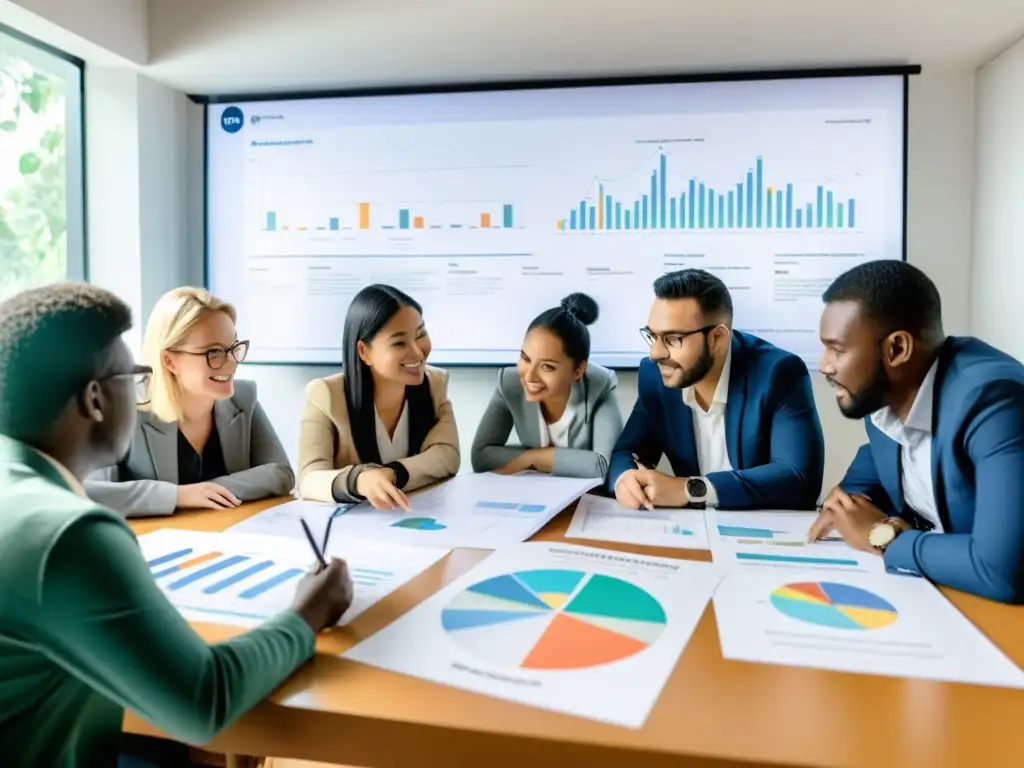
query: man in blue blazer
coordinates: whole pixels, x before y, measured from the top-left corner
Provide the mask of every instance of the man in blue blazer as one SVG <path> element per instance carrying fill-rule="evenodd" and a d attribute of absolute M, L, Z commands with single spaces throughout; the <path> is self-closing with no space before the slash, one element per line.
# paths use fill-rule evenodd
<path fill-rule="evenodd" d="M 931 581 L 1004 602 L 1021 602 L 1024 590 L 1024 365 L 973 337 L 945 337 L 941 319 L 941 301 L 936 287 L 924 273 L 903 261 L 868 262 L 843 274 L 825 291 L 820 331 L 825 350 L 820 367 L 835 389 L 839 408 L 848 418 L 864 418 L 869 443 L 861 447 L 840 485 L 830 493 L 808 535 L 815 540 L 834 527 L 851 546 L 883 555 L 887 569 L 926 577 Z"/>
<path fill-rule="evenodd" d="M 733 308 L 729 290 L 719 278 L 703 270 L 691 269 L 665 274 L 654 283 L 655 300 L 642 335 L 651 346 L 650 359 L 640 363 L 638 399 L 610 460 L 608 486 L 620 503 L 630 508 L 681 507 L 735 509 L 779 508 L 814 509 L 821 489 L 824 455 L 823 435 L 814 402 L 808 369 L 801 359 L 751 335 L 732 330 Z M 664 454 L 669 459 L 675 477 L 653 469 Z"/>

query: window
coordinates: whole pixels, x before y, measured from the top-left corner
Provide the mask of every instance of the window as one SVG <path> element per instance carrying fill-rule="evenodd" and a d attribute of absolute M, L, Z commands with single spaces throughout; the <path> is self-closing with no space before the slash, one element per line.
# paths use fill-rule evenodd
<path fill-rule="evenodd" d="M 0 299 L 27 288 L 66 279 L 85 280 L 84 203 L 82 135 L 82 62 L 0 25 Z"/>

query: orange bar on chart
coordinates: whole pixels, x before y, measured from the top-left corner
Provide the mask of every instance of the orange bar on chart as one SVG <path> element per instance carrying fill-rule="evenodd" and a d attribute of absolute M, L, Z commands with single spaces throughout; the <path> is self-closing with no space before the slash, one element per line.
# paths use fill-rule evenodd
<path fill-rule="evenodd" d="M 482 213 L 480 217 L 480 224 L 481 228 L 491 228 L 491 213 Z"/>
<path fill-rule="evenodd" d="M 559 220 L 557 223 L 558 230 L 563 230 L 564 228 L 564 220 Z"/>
<path fill-rule="evenodd" d="M 362 202 L 364 203 L 359 203 L 359 228 L 365 230 L 370 228 L 370 203 Z"/>
<path fill-rule="evenodd" d="M 604 206 L 605 196 L 602 191 L 598 198 L 597 225 L 597 229 L 604 229 Z"/>
<path fill-rule="evenodd" d="M 416 216 L 418 217 L 414 217 L 413 224 L 415 229 L 424 229 L 424 217 L 420 216 Z"/>
<path fill-rule="evenodd" d="M 181 563 L 176 567 L 180 570 L 183 570 L 188 568 L 219 557 L 223 554 L 219 552 L 211 552 L 185 561 Z"/>
<path fill-rule="evenodd" d="M 307 231 L 308 227 L 306 226 L 299 226 L 297 229 L 300 231 Z"/>

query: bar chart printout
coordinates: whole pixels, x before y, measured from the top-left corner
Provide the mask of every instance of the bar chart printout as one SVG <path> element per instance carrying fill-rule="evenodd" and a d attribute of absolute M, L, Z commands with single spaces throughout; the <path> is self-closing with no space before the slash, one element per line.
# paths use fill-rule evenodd
<path fill-rule="evenodd" d="M 616 500 L 588 494 L 580 499 L 566 534 L 567 538 L 589 539 L 642 545 L 707 550 L 709 546 L 704 516 L 703 512 L 683 509 L 633 510 L 621 506 Z"/>
<path fill-rule="evenodd" d="M 735 184 L 715 187 L 695 176 L 686 177 L 686 168 L 673 168 L 668 154 L 660 151 L 653 160 L 648 190 L 638 195 L 621 198 L 611 191 L 618 182 L 602 181 L 554 224 L 559 232 L 626 230 L 747 230 L 770 231 L 803 230 L 853 230 L 859 228 L 856 197 L 842 196 L 840 190 L 821 184 L 799 184 L 785 180 L 774 181 L 769 178 L 765 158 L 757 156 L 746 172 L 738 171 Z"/>
<path fill-rule="evenodd" d="M 855 550 L 840 539 L 832 538 L 808 543 L 807 534 L 817 515 L 813 512 L 779 510 L 750 512 L 708 510 L 705 514 L 710 547 L 714 561 L 727 567 L 819 568 L 833 571 L 837 569 L 864 572 L 885 572 L 884 560 L 876 555 Z"/>
<path fill-rule="evenodd" d="M 255 626 L 290 608 L 300 579 L 310 570 L 313 557 L 307 541 L 285 537 L 187 531 L 162 530 L 140 537 L 139 542 L 156 584 L 179 611 L 191 621 L 238 626 Z M 340 622 L 347 623 L 368 607 L 445 555 L 446 551 L 358 541 L 350 538 L 346 545 L 354 552 L 332 553 L 347 560 L 355 589 L 355 600 Z"/>

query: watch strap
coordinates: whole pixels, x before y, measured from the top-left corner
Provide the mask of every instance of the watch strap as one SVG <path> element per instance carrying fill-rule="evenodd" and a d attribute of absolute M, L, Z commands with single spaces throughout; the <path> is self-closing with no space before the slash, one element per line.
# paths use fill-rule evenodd
<path fill-rule="evenodd" d="M 688 479 L 686 484 L 689 501 L 688 505 L 691 509 L 702 510 L 706 508 L 707 494 L 707 481 L 703 478 L 697 477 Z"/>

